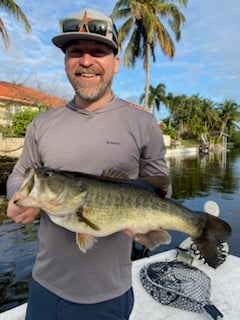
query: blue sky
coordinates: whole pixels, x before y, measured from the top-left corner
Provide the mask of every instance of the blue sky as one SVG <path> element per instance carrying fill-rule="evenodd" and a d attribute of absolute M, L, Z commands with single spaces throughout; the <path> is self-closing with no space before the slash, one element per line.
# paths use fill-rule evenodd
<path fill-rule="evenodd" d="M 159 47 L 157 49 L 157 62 L 151 65 L 151 85 L 156 86 L 160 83 L 166 84 L 166 91 L 175 94 L 184 94 L 189 95 L 198 94 L 202 97 L 211 99 L 216 102 L 222 102 L 226 99 L 232 99 L 240 103 L 240 0 L 188 0 L 188 5 L 186 9 L 181 9 L 187 20 L 182 29 L 182 38 L 176 45 L 176 54 L 172 60 L 163 55 Z M 29 34 L 25 33 L 23 26 L 0 8 L 0 15 L 3 19 L 11 40 L 11 46 L 10 50 L 5 50 L 2 39 L 0 37 L 0 80 L 19 83 L 62 97 L 71 99 L 73 92 L 66 78 L 63 62 L 64 57 L 62 52 L 52 44 L 51 38 L 60 32 L 58 21 L 86 7 L 98 10 L 104 9 L 104 13 L 111 14 L 115 1 L 78 1 L 60 0 L 56 2 L 51 0 L 36 0 L 32 1 L 18 0 L 16 2 L 26 14 L 32 27 L 32 32 Z M 113 86 L 114 92 L 121 97 L 138 103 L 140 95 L 144 92 L 145 78 L 145 73 L 142 66 L 142 61 L 139 61 L 134 69 L 126 69 L 122 63 L 120 70 L 115 78 Z M 160 119 L 166 116 L 165 108 L 156 116 Z"/>

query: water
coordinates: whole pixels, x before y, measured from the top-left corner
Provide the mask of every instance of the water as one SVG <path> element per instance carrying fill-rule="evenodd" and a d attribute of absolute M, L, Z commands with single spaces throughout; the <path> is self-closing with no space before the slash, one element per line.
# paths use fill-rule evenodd
<path fill-rule="evenodd" d="M 228 222 L 233 227 L 233 234 L 229 240 L 230 253 L 240 257 L 240 214 L 239 210 L 240 188 L 240 151 L 237 152 L 233 150 L 227 153 L 204 155 L 201 159 L 199 156 L 190 158 L 174 158 L 168 159 L 168 163 L 173 186 L 173 198 L 188 207 L 195 210 L 203 210 L 204 203 L 208 200 L 213 200 L 217 202 L 220 208 L 220 216 Z M 28 283 L 37 249 L 37 231 L 39 222 L 35 221 L 26 225 L 19 225 L 14 223 L 6 217 L 6 200 L 4 194 L 0 198 L 0 312 L 1 312 L 26 301 L 27 297 Z M 153 254 L 178 246 L 181 241 L 187 237 L 179 232 L 171 232 L 173 240 L 170 246 L 162 246 L 154 251 Z"/>
<path fill-rule="evenodd" d="M 8 309 L 21 303 L 26 301 L 28 290 L 28 283 L 37 249 L 37 238 L 38 220 L 25 225 L 19 225 L 14 223 L 5 217 L 3 212 L 0 213 L 0 254 L 1 258 L 0 263 L 0 312 Z M 5 199 L 1 196 L 0 201 L 5 208 Z"/>
<path fill-rule="evenodd" d="M 206 201 L 211 200 L 218 202 L 220 210 L 220 217 L 228 222 L 231 226 L 233 230 L 232 235 L 228 242 L 230 249 L 230 253 L 240 257 L 240 210 L 239 206 L 240 192 L 240 150 L 237 151 L 231 150 L 226 153 L 213 154 L 188 158 L 172 158 L 168 160 L 168 164 L 172 181 L 173 189 L 173 198 L 185 206 L 198 211 L 202 211 Z M 173 236 L 172 243 L 167 246 L 163 246 L 154 251 L 153 254 L 172 248 L 177 247 L 180 242 L 186 238 L 184 234 L 176 232 L 170 232 Z"/>

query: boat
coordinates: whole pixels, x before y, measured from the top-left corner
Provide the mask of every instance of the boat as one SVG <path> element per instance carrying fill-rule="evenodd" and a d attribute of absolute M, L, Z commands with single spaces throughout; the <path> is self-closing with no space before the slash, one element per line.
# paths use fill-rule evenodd
<path fill-rule="evenodd" d="M 178 249 L 173 249 L 155 255 L 134 261 L 132 271 L 133 287 L 135 298 L 135 302 L 133 311 L 129 320 L 157 320 L 166 319 L 177 320 L 181 319 L 188 320 L 199 320 L 210 319 L 207 314 L 191 312 L 173 307 L 164 305 L 153 299 L 143 287 L 139 277 L 140 271 L 144 265 L 158 261 L 171 261 L 177 258 L 178 253 Z M 193 266 L 195 266 L 206 273 L 211 278 L 211 301 L 221 312 L 226 320 L 239 320 L 240 310 L 240 302 L 239 304 L 240 290 L 239 274 L 240 266 L 240 258 L 230 254 L 227 257 L 225 262 L 216 269 L 211 268 L 196 257 L 192 263 Z M 26 303 L 4 312 L 0 314 L 0 320 L 24 320 L 27 305 Z"/>
<path fill-rule="evenodd" d="M 211 280 L 211 301 L 219 310 L 223 315 L 225 320 L 239 320 L 240 310 L 239 298 L 240 296 L 240 282 L 238 281 L 240 266 L 240 258 L 230 254 L 227 257 L 225 262 L 216 269 L 214 269 L 203 263 L 203 260 L 194 259 L 192 264 L 207 274 Z M 134 261 L 133 264 L 133 284 L 135 299 L 135 304 L 130 320 L 143 320 L 147 319 L 152 320 L 157 320 L 166 319 L 177 320 L 181 319 L 186 320 L 200 320 L 209 319 L 209 315 L 205 314 L 192 312 L 169 306 L 163 305 L 152 298 L 143 287 L 140 281 L 139 276 L 140 270 L 144 265 L 158 261 L 171 261 L 177 258 L 178 251 L 174 249 L 150 257 Z"/>

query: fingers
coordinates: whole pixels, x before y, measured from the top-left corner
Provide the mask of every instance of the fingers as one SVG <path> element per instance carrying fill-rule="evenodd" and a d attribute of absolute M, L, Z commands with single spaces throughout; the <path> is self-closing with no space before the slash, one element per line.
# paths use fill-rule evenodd
<path fill-rule="evenodd" d="M 23 211 L 17 215 L 11 218 L 17 223 L 24 223 L 22 224 L 28 223 L 34 220 L 38 215 L 40 211 L 38 208 L 23 208 Z"/>
<path fill-rule="evenodd" d="M 124 229 L 123 232 L 124 234 L 131 238 L 134 238 L 134 234 L 131 230 L 127 229 Z"/>
<path fill-rule="evenodd" d="M 7 211 L 7 216 L 17 223 L 27 223 L 32 221 L 36 218 L 39 213 L 40 209 L 38 208 L 32 208 L 20 207 L 14 204 L 14 201 L 20 198 L 18 193 L 15 193 L 13 197 L 10 200 L 8 204 Z"/>
<path fill-rule="evenodd" d="M 124 229 L 123 232 L 125 235 L 140 243 L 141 243 L 141 240 L 129 229 Z"/>
<path fill-rule="evenodd" d="M 163 187 L 162 185 L 160 189 L 159 187 L 156 191 L 158 195 L 162 198 L 166 197 L 169 191 L 169 185 L 163 185 Z"/>

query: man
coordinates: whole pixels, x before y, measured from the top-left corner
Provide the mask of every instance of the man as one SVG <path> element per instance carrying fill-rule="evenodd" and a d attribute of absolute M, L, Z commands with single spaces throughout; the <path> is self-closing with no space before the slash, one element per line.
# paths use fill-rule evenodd
<path fill-rule="evenodd" d="M 152 115 L 142 110 L 135 108 L 125 101 L 118 98 L 112 92 L 112 80 L 119 67 L 117 36 L 115 26 L 109 17 L 88 8 L 61 22 L 62 33 L 53 38 L 53 43 L 65 53 L 65 68 L 68 78 L 76 93 L 73 100 L 65 106 L 42 113 L 29 125 L 26 135 L 24 149 L 8 180 L 8 198 L 10 199 L 7 213 L 15 222 L 26 223 L 36 218 L 39 212 L 36 208 L 19 208 L 13 202 L 18 198 L 18 192 L 26 168 L 46 166 L 51 168 L 89 173 L 100 175 L 105 168 L 112 168 L 123 172 L 132 178 L 149 175 L 166 175 L 165 148 L 160 130 Z M 129 319 L 133 304 L 133 295 L 131 285 L 131 257 L 132 239 L 124 232 L 119 232 L 107 237 L 100 238 L 93 248 L 85 254 L 79 251 L 75 243 L 75 234 L 51 222 L 43 211 L 39 231 L 39 249 L 34 267 L 30 285 L 27 315 L 27 320 L 59 319 L 106 320 Z"/>

